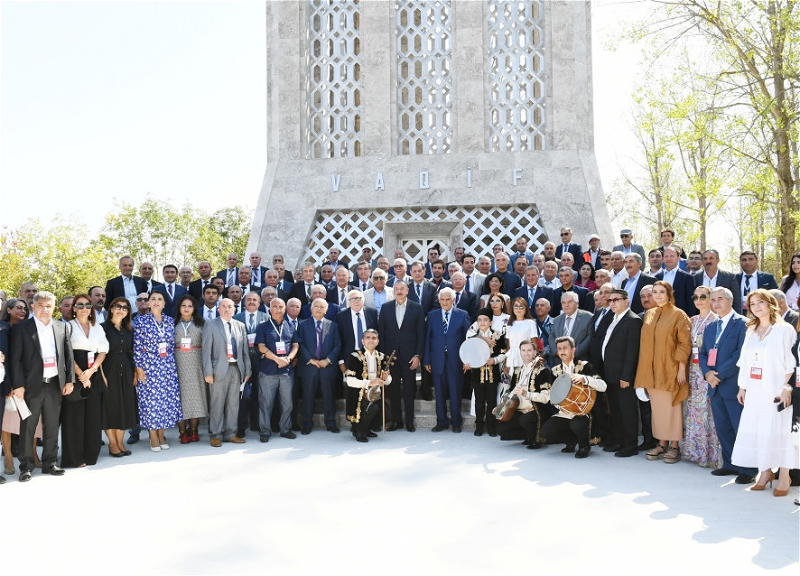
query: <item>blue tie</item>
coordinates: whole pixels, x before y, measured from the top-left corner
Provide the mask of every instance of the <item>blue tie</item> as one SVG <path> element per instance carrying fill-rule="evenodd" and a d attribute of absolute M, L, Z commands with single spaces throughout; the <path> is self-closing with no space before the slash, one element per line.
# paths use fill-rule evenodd
<path fill-rule="evenodd" d="M 447 311 L 444 316 L 443 331 L 445 335 L 446 335 L 448 331 L 449 319 L 449 311 Z"/>
<path fill-rule="evenodd" d="M 533 302 L 535 289 L 533 288 L 529 288 L 529 307 L 533 308 L 534 304 Z"/>
<path fill-rule="evenodd" d="M 466 283 L 465 290 L 469 292 L 470 291 L 470 276 L 469 274 L 466 278 Z"/>
<path fill-rule="evenodd" d="M 357 344 L 359 348 L 362 346 L 363 336 L 363 329 L 361 319 L 360 312 L 356 314 L 357 328 L 357 334 L 358 342 Z"/>
<path fill-rule="evenodd" d="M 237 350 L 236 341 L 233 333 L 232 326 L 229 322 L 228 324 L 230 331 L 230 335 L 231 333 L 230 339 L 232 350 L 232 357 L 237 360 Z"/>
<path fill-rule="evenodd" d="M 421 302 L 421 288 L 419 284 L 417 284 L 416 287 L 417 300 Z"/>

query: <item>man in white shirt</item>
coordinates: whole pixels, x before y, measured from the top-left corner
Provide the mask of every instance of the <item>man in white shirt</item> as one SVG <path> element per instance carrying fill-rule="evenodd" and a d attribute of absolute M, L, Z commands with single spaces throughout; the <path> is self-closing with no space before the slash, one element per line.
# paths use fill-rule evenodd
<path fill-rule="evenodd" d="M 612 283 L 615 288 L 619 288 L 623 280 L 627 279 L 627 273 L 624 267 L 624 263 L 625 255 L 620 251 L 614 251 L 611 255 L 611 264 L 612 268 L 611 272 L 612 276 Z"/>
<path fill-rule="evenodd" d="M 543 277 L 540 279 L 539 284 L 556 291 L 555 290 L 561 287 L 561 281 L 557 278 L 558 270 L 558 264 L 553 260 L 545 262 L 543 269 Z"/>

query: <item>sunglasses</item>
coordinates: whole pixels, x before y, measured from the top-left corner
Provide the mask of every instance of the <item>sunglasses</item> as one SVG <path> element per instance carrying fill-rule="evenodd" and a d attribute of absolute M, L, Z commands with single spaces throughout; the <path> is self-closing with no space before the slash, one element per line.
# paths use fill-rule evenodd
<path fill-rule="evenodd" d="M 136 302 L 144 302 L 148 300 L 148 298 L 138 298 L 137 297 Z"/>
<path fill-rule="evenodd" d="M 127 311 L 131 309 L 127 306 L 121 304 L 117 304 L 113 306 L 114 311 L 115 310 L 122 310 Z"/>
<path fill-rule="evenodd" d="M 93 304 L 89 303 L 77 303 L 79 304 L 74 304 L 74 308 L 79 310 L 80 309 L 91 309 Z"/>
<path fill-rule="evenodd" d="M 568 236 L 571 234 L 569 233 L 561 233 L 561 237 Z"/>
<path fill-rule="evenodd" d="M 708 295 L 704 294 L 699 295 L 695 294 L 693 295 L 692 296 L 692 300 L 697 301 L 698 299 L 703 300 L 707 299 Z"/>
<path fill-rule="evenodd" d="M 619 236 L 621 237 L 619 238 L 626 238 L 630 237 L 630 235 L 624 234 Z"/>
<path fill-rule="evenodd" d="M 619 297 L 615 298 L 608 298 L 608 300 L 606 300 L 610 303 L 613 303 L 624 300 L 626 299 Z"/>

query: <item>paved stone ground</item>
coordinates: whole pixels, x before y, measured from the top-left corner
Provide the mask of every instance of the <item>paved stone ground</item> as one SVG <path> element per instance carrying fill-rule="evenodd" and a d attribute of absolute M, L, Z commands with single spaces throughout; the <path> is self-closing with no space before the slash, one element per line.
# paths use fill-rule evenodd
<path fill-rule="evenodd" d="M 463 434 L 397 431 L 359 445 L 346 430 L 337 435 L 318 429 L 293 441 L 275 437 L 265 446 L 249 431 L 247 444 L 212 449 L 206 442 L 181 446 L 171 430 L 172 449 L 152 454 L 145 440 L 134 446 L 133 456 L 118 460 L 103 454 L 98 465 L 56 478 L 37 474 L 25 485 L 13 478 L 0 489 L 0 506 L 5 520 L 0 531 L 0 574 L 15 574 L 447 574 L 705 574 L 798 573 L 798 488 L 792 488 L 788 497 L 776 498 L 769 492 L 751 492 L 688 462 L 668 465 L 639 458 L 619 459 L 595 449 L 587 460 L 577 460 L 556 446 L 533 452 L 515 443 Z"/>

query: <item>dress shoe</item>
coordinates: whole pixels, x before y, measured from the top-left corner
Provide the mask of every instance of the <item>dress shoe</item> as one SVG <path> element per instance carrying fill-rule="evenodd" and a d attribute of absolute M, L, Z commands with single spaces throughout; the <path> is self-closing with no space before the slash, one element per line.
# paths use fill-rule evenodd
<path fill-rule="evenodd" d="M 286 431 L 288 432 L 280 433 L 281 438 L 282 437 L 288 439 L 296 439 L 296 435 L 295 433 L 291 431 Z"/>
<path fill-rule="evenodd" d="M 1 476 L 0 477 L 0 485 L 7 483 L 5 477 Z"/>
<path fill-rule="evenodd" d="M 114 453 L 109 450 L 109 455 L 115 458 L 120 458 L 125 456 L 124 452 L 120 452 Z"/>
<path fill-rule="evenodd" d="M 767 476 L 765 481 L 763 484 L 759 482 L 754 485 L 749 489 L 752 491 L 764 491 L 768 483 L 772 488 L 772 484 L 775 478 L 775 474 L 770 469 L 770 473 Z"/>
<path fill-rule="evenodd" d="M 129 444 L 134 444 L 138 442 L 139 440 L 139 436 L 137 435 L 129 435 L 127 442 Z"/>
<path fill-rule="evenodd" d="M 42 470 L 42 474 L 46 474 L 56 476 L 61 476 L 65 474 L 65 470 L 55 465 L 54 465 Z"/>
<path fill-rule="evenodd" d="M 21 472 L 19 478 L 19 482 L 26 482 L 30 481 L 32 477 L 32 473 L 31 472 L 26 470 Z"/>
<path fill-rule="evenodd" d="M 532 450 L 536 450 L 541 448 L 542 444 L 538 442 L 532 442 L 528 444 L 527 449 Z"/>
<path fill-rule="evenodd" d="M 182 444 L 187 444 L 190 442 L 190 438 L 188 433 L 185 431 L 179 434 L 179 442 Z"/>
<path fill-rule="evenodd" d="M 606 445 L 603 449 L 604 452 L 615 452 L 615 453 L 621 450 L 623 448 L 618 444 L 608 444 L 610 445 Z"/>
<path fill-rule="evenodd" d="M 246 443 L 246 439 L 236 436 L 234 436 L 224 441 L 230 443 L 241 444 Z"/>
<path fill-rule="evenodd" d="M 245 437 L 246 433 L 246 430 L 243 428 L 239 428 L 238 430 L 237 428 L 236 436 L 241 438 Z"/>
<path fill-rule="evenodd" d="M 210 441 L 210 445 L 213 447 L 221 447 L 222 445 L 222 443 L 220 439 L 218 438 L 212 438 Z"/>
<path fill-rule="evenodd" d="M 356 441 L 364 443 L 368 442 L 368 440 L 367 436 L 363 433 L 359 432 L 355 434 Z"/>
<path fill-rule="evenodd" d="M 722 476 L 737 475 L 737 472 L 732 470 L 721 468 L 716 469 L 711 471 L 711 475 L 716 476 Z"/>
<path fill-rule="evenodd" d="M 124 450 L 120 453 L 124 456 L 129 456 L 133 453 L 129 450 Z"/>
<path fill-rule="evenodd" d="M 406 425 L 406 428 L 408 432 L 414 432 L 416 431 L 416 427 L 414 423 L 411 423 Z"/>
<path fill-rule="evenodd" d="M 333 433 L 337 433 L 336 434 L 340 433 L 340 429 L 337 426 L 333 425 L 335 426 L 328 427 L 327 430 Z"/>
<path fill-rule="evenodd" d="M 481 427 L 476 427 L 476 428 L 474 432 L 474 436 L 478 437 L 482 436 L 483 432 L 483 428 Z"/>
<path fill-rule="evenodd" d="M 489 430 L 488 432 L 488 436 L 491 437 L 497 437 L 497 432 L 493 430 Z"/>
<path fill-rule="evenodd" d="M 170 448 L 169 444 L 167 444 L 166 442 L 161 444 L 160 445 L 161 450 L 167 450 Z"/>
<path fill-rule="evenodd" d="M 747 474 L 738 474 L 735 480 L 736 484 L 744 485 L 749 484 L 755 482 L 755 477 L 751 475 Z"/>
<path fill-rule="evenodd" d="M 307 435 L 311 433 L 311 428 L 302 428 L 301 430 L 301 434 L 303 435 Z"/>
<path fill-rule="evenodd" d="M 575 454 L 575 458 L 578 459 L 588 458 L 590 451 L 590 446 L 586 445 L 588 446 L 580 447 Z"/>
<path fill-rule="evenodd" d="M 371 431 L 376 432 L 377 432 L 381 431 L 382 427 L 382 425 L 380 424 L 376 424 L 371 427 Z"/>
<path fill-rule="evenodd" d="M 461 433 L 462 429 L 462 427 L 460 426 L 453 426 L 452 429 L 453 433 Z"/>
<path fill-rule="evenodd" d="M 563 453 L 571 453 L 575 452 L 575 447 L 574 445 L 570 445 L 568 444 L 560 451 Z"/>
<path fill-rule="evenodd" d="M 615 452 L 614 456 L 617 457 L 623 458 L 637 456 L 638 454 L 638 448 L 627 448 L 625 449 L 620 449 L 619 451 Z"/>
<path fill-rule="evenodd" d="M 265 443 L 269 442 L 270 436 L 271 435 L 264 434 L 260 434 L 259 437 L 259 439 L 261 443 Z"/>
<path fill-rule="evenodd" d="M 402 423 L 393 423 L 389 428 L 388 426 L 387 431 L 396 431 L 402 428 Z"/>
<path fill-rule="evenodd" d="M 440 432 L 448 429 L 450 427 L 447 425 L 437 425 L 432 428 L 432 432 Z"/>
<path fill-rule="evenodd" d="M 655 448 L 655 447 L 657 443 L 654 439 L 652 440 L 647 440 L 638 445 L 637 448 L 638 451 L 642 451 L 649 450 Z"/>

